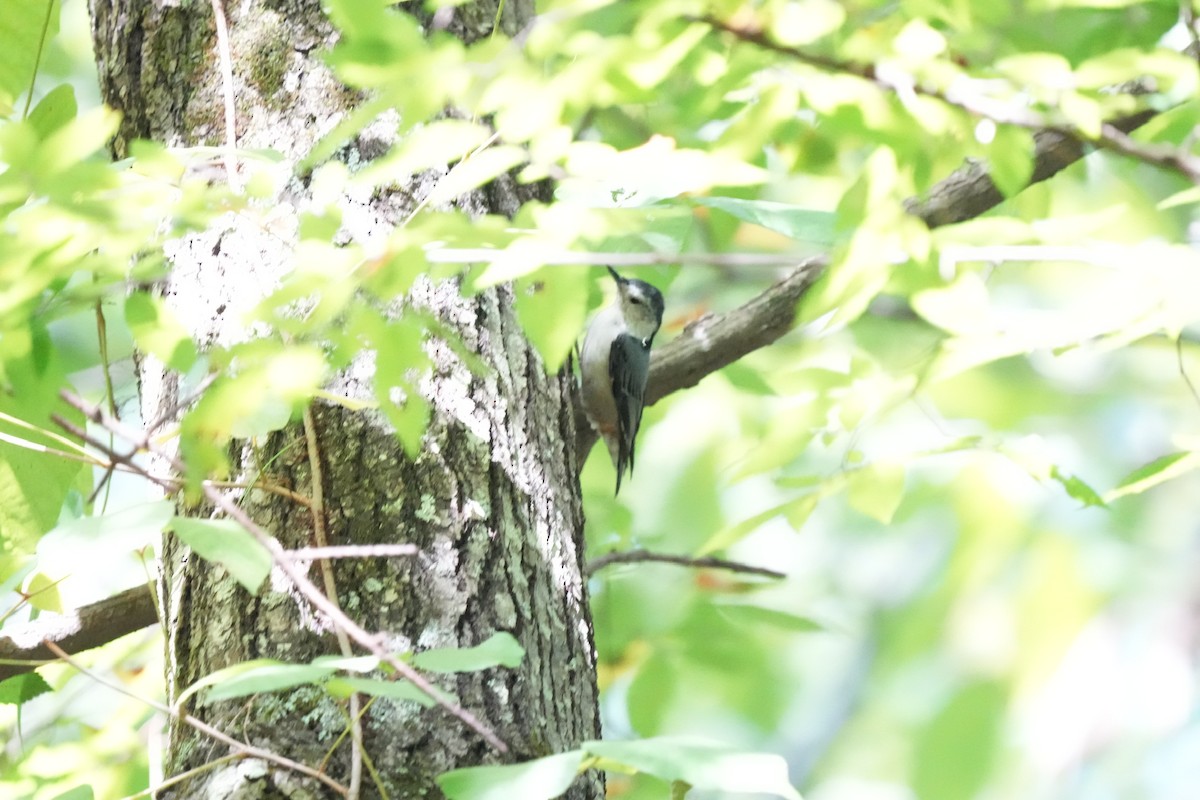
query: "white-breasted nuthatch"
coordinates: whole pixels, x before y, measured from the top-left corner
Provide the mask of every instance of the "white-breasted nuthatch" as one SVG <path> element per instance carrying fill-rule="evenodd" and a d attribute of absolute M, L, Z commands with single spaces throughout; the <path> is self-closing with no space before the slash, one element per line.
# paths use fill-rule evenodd
<path fill-rule="evenodd" d="M 618 494 L 624 472 L 633 470 L 635 442 L 642 416 L 649 369 L 651 343 L 661 324 L 664 308 L 663 296 L 657 288 L 641 280 L 623 278 L 611 267 L 607 269 L 617 283 L 618 296 L 615 302 L 602 310 L 594 317 L 587 330 L 580 355 L 583 405 L 591 424 L 604 440 L 617 471 L 616 490 Z"/>

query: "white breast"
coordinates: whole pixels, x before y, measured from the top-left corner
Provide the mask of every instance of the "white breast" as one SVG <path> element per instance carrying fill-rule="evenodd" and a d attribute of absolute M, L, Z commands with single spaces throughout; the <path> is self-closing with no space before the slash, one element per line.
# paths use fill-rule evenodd
<path fill-rule="evenodd" d="M 585 410 L 593 426 L 601 433 L 614 431 L 617 425 L 617 412 L 612 395 L 611 382 L 608 372 L 608 365 L 612 342 L 618 334 L 625 332 L 625 324 L 618 306 L 610 305 L 598 313 L 587 330 L 581 352 L 582 394 Z"/>

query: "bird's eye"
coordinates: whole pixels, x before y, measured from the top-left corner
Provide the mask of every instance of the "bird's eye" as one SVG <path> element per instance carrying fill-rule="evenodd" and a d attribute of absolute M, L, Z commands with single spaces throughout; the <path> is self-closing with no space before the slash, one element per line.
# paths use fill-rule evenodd
<path fill-rule="evenodd" d="M 629 298 L 630 302 L 636 305 L 641 305 L 643 301 L 640 297 L 632 294 Z"/>

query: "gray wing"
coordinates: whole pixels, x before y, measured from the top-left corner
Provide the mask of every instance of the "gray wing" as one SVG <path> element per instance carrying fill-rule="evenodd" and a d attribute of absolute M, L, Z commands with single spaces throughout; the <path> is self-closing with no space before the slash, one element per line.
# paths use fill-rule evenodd
<path fill-rule="evenodd" d="M 612 392 L 617 412 L 617 423 L 618 453 L 616 490 L 619 494 L 620 483 L 627 467 L 631 473 L 634 466 L 635 442 L 642 416 L 649 365 L 649 348 L 640 340 L 627 334 L 616 336 L 610 348 L 609 371 L 612 381 Z"/>

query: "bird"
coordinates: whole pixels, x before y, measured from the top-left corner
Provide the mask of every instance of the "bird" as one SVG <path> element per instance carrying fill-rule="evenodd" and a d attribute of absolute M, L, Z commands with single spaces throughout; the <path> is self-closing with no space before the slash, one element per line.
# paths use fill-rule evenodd
<path fill-rule="evenodd" d="M 588 420 L 606 444 L 617 472 L 615 497 L 619 493 L 626 470 L 632 475 L 635 458 L 635 443 L 643 413 L 652 342 L 661 325 L 664 309 L 664 297 L 656 287 L 642 280 L 623 277 L 609 265 L 608 271 L 616 283 L 617 296 L 614 302 L 597 313 L 587 328 L 580 353 L 582 401 Z"/>

